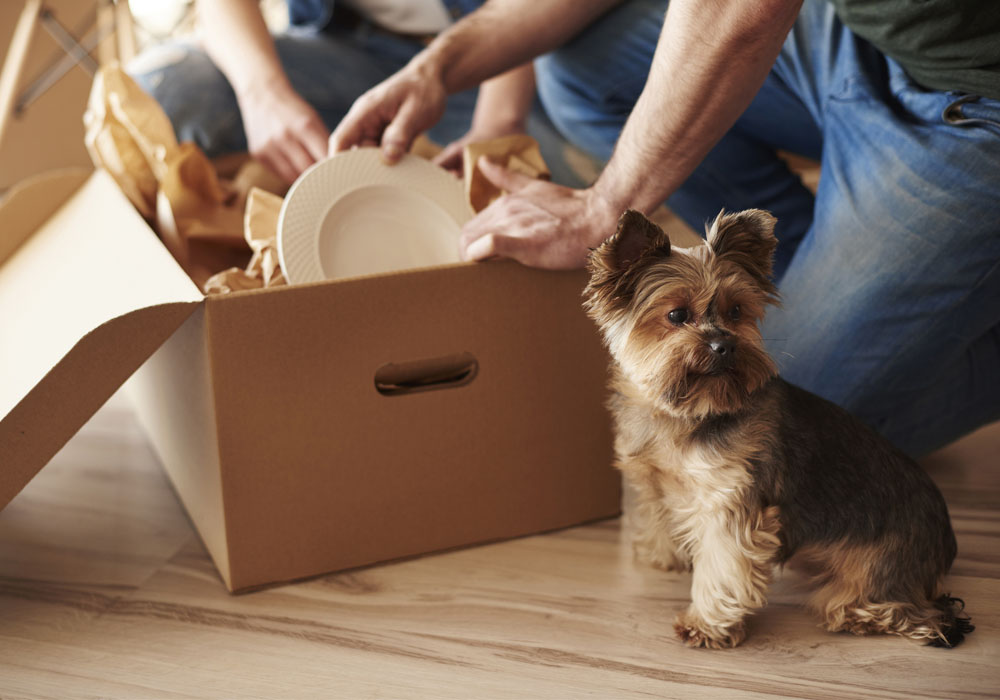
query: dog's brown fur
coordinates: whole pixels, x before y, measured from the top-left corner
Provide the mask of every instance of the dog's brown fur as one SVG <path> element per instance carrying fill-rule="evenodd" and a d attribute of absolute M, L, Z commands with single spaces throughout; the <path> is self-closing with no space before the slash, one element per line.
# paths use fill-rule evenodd
<path fill-rule="evenodd" d="M 673 251 L 665 233 L 636 211 L 625 212 L 616 234 L 591 254 L 585 308 L 601 329 L 613 357 L 610 407 L 615 420 L 617 464 L 637 491 L 635 552 L 662 569 L 693 570 L 690 608 L 676 620 L 675 632 L 688 645 L 714 648 L 733 647 L 745 639 L 745 616 L 766 604 L 766 590 L 776 565 L 800 565 L 814 585 L 813 605 L 828 628 L 861 634 L 890 633 L 952 647 L 971 628 L 939 586 L 955 555 L 955 542 L 943 497 L 920 467 L 842 409 L 781 380 L 763 346 L 758 325 L 768 304 L 777 303 L 777 291 L 770 280 L 774 219 L 764 211 L 719 215 L 707 231 L 707 246 Z"/>

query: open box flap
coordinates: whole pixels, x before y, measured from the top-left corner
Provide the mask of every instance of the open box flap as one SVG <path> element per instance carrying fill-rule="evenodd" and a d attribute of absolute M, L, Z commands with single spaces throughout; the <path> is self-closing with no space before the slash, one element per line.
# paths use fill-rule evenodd
<path fill-rule="evenodd" d="M 182 324 L 203 299 L 203 295 L 177 264 L 106 173 L 62 173 L 34 179 L 11 191 L 0 205 L 0 267 L 0 508 L 6 505 L 129 376 Z"/>

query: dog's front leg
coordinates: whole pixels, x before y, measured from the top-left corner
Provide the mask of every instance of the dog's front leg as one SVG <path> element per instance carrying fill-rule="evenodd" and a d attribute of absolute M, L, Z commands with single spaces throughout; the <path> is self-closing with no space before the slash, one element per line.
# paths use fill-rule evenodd
<path fill-rule="evenodd" d="M 691 570 L 691 559 L 687 552 L 677 543 L 673 535 L 674 524 L 668 508 L 661 498 L 636 502 L 626 513 L 626 526 L 631 535 L 634 554 L 641 561 L 663 570 L 683 572 Z"/>
<path fill-rule="evenodd" d="M 780 543 L 778 535 L 779 525 L 777 508 L 771 507 L 762 512 L 710 516 L 702 520 L 695 554 L 691 606 L 675 621 L 675 630 L 681 640 L 693 647 L 721 648 L 736 647 L 746 637 L 744 617 L 766 603 L 766 589 L 771 579 Z"/>

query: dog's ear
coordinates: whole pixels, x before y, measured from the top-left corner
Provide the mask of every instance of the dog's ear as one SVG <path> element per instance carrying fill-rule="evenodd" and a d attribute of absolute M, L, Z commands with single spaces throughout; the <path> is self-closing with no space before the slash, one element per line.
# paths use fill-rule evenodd
<path fill-rule="evenodd" d="M 707 242 L 718 258 L 726 258 L 746 269 L 762 287 L 772 292 L 774 288 L 771 278 L 773 259 L 773 254 L 777 244 L 777 240 L 773 233 L 776 220 L 771 214 L 762 210 L 752 209 L 730 214 L 721 211 L 714 221 L 707 229 Z"/>
<path fill-rule="evenodd" d="M 638 211 L 629 209 L 619 219 L 616 233 L 595 249 L 591 256 L 592 264 L 598 264 L 609 272 L 623 272 L 644 256 L 668 256 L 670 252 L 670 240 L 661 228 Z"/>

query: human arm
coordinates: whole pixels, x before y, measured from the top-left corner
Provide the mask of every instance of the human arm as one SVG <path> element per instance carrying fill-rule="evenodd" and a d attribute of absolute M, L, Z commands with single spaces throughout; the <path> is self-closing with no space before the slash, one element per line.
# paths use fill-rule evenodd
<path fill-rule="evenodd" d="M 463 166 L 462 157 L 464 145 L 517 133 L 524 133 L 526 129 L 526 119 L 534 101 L 535 91 L 534 69 L 530 62 L 488 80 L 481 85 L 469 131 L 459 139 L 447 145 L 433 162 L 461 176 Z"/>
<path fill-rule="evenodd" d="M 202 44 L 213 61 L 226 76 L 236 95 L 239 104 L 250 153 L 290 183 L 305 169 L 326 155 L 327 130 L 319 116 L 294 90 L 284 70 L 256 0 L 199 0 L 198 5 Z"/>
<path fill-rule="evenodd" d="M 525 178 L 486 161 L 479 164 L 485 175 L 511 194 L 499 199 L 463 228 L 462 247 L 465 259 L 482 259 L 495 256 L 512 257 L 528 265 L 551 268 L 582 267 L 589 251 L 614 231 L 617 217 L 628 207 L 649 213 L 679 187 L 754 98 L 767 75 L 798 12 L 802 0 L 763 0 L 753 3 L 735 1 L 673 0 L 670 4 L 647 82 L 620 136 L 611 160 L 593 186 L 581 191 Z"/>
<path fill-rule="evenodd" d="M 397 161 L 409 148 L 413 139 L 441 119 L 447 95 L 479 85 L 483 81 L 527 63 L 536 56 L 562 43 L 620 0 L 544 0 L 506 0 L 489 2 L 445 31 L 401 70 L 360 97 L 330 137 L 330 152 L 334 153 L 368 142 L 380 143 L 384 160 L 391 163 Z"/>

